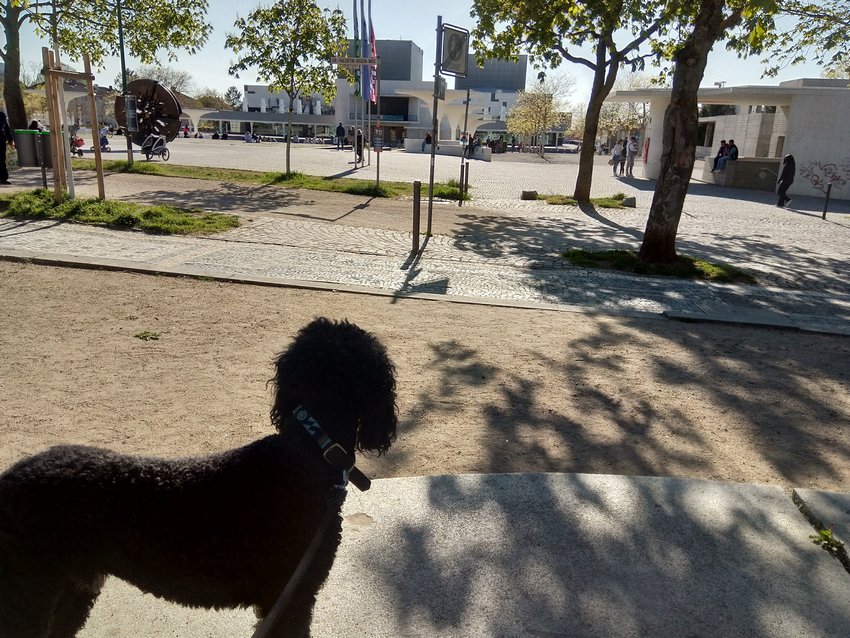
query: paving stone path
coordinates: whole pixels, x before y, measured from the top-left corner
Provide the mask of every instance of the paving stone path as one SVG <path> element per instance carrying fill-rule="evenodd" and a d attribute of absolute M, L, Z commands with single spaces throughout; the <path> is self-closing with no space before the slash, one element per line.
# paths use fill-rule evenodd
<path fill-rule="evenodd" d="M 823 201 L 808 197 L 787 211 L 771 206 L 773 194 L 693 184 L 680 223 L 678 251 L 739 265 L 755 272 L 763 285 L 754 287 L 713 284 L 666 278 L 646 278 L 567 266 L 559 255 L 566 247 L 636 247 L 641 239 L 652 194 L 648 180 L 615 180 L 599 165 L 595 185 L 604 194 L 618 189 L 638 198 L 638 208 L 623 210 L 558 207 L 506 197 L 509 191 L 534 187 L 544 193 L 547 184 L 574 180 L 577 159 L 570 157 L 551 162 L 517 161 L 478 163 L 488 186 L 478 188 L 473 208 L 437 203 L 433 214 L 453 219 L 452 231 L 432 235 L 418 257 L 410 254 L 412 235 L 406 228 L 410 201 L 395 202 L 401 221 L 390 228 L 318 220 L 310 213 L 341 205 L 339 219 L 368 203 L 354 206 L 319 194 L 189 180 L 170 180 L 138 175 L 113 175 L 108 178 L 108 196 L 144 202 L 164 201 L 211 210 L 227 210 L 243 217 L 242 227 L 210 238 L 162 237 L 50 222 L 0 221 L 0 253 L 22 256 L 57 256 L 166 270 L 184 270 L 212 276 L 254 277 L 366 287 L 402 294 L 436 294 L 498 302 L 578 306 L 609 311 L 668 313 L 731 319 L 757 315 L 808 329 L 850 333 L 850 282 L 846 275 L 850 227 L 848 202 L 837 202 L 839 211 L 822 220 L 818 211 Z M 279 148 L 231 143 L 227 153 L 210 154 L 202 139 L 174 146 L 172 155 L 195 164 L 205 158 L 219 164 L 269 170 Z M 295 149 L 294 160 L 306 165 L 305 172 L 334 174 L 335 164 L 347 161 L 334 151 L 311 147 Z M 395 152 L 384 154 L 383 178 L 404 180 L 421 170 L 426 157 Z M 16 173 L 17 182 L 37 183 L 37 173 L 25 170 Z M 80 194 L 94 192 L 91 177 L 81 174 Z M 367 177 L 376 167 L 361 169 L 357 176 Z"/>

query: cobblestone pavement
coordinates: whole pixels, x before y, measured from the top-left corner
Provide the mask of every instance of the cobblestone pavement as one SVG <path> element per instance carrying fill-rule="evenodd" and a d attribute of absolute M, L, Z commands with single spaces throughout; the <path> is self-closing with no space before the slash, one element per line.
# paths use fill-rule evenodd
<path fill-rule="evenodd" d="M 608 167 L 598 166 L 595 190 L 613 187 L 638 197 L 637 209 L 620 210 L 559 207 L 513 199 L 477 198 L 472 209 L 435 203 L 435 218 L 451 217 L 451 230 L 433 235 L 418 258 L 410 259 L 409 202 L 383 204 L 397 207 L 399 221 L 387 229 L 345 220 L 345 209 L 368 208 L 368 202 L 352 206 L 350 196 L 341 203 L 311 192 L 281 191 L 278 199 L 263 191 L 194 180 L 168 180 L 136 175 L 112 175 L 108 182 L 108 196 L 139 201 L 165 201 L 240 214 L 247 220 L 241 228 L 210 238 L 161 237 L 51 222 L 0 222 L 0 254 L 50 256 L 144 266 L 161 270 L 186 269 L 208 275 L 258 277 L 369 287 L 405 294 L 428 293 L 514 303 L 544 303 L 620 311 L 675 312 L 717 318 L 760 317 L 818 330 L 850 333 L 850 282 L 846 276 L 850 222 L 847 213 L 831 213 L 826 222 L 820 219 L 821 200 L 805 198 L 796 209 L 782 210 L 771 206 L 772 194 L 693 184 L 683 214 L 677 246 L 680 252 L 741 265 L 755 272 L 764 285 L 755 287 L 712 284 L 664 278 L 645 278 L 566 266 L 558 255 L 567 247 L 636 247 L 640 240 L 652 194 L 649 180 L 622 181 L 602 175 Z M 526 188 L 523 178 L 555 181 L 574 180 L 577 159 L 572 155 L 547 164 L 531 161 L 478 162 L 502 191 Z M 382 177 L 403 180 L 409 172 L 427 168 L 427 157 L 396 152 L 383 154 Z M 320 173 L 310 162 L 343 162 L 342 153 L 317 147 L 293 151 L 293 161 L 306 163 L 305 173 Z M 188 157 L 187 163 L 200 163 L 186 149 L 206 149 L 204 140 L 185 140 L 174 148 L 172 157 Z M 249 152 L 258 160 L 269 145 L 235 144 L 228 166 Z M 312 212 L 339 205 L 341 223 L 317 220 Z M 16 182 L 33 186 L 38 176 L 34 171 L 18 171 Z M 91 179 L 80 179 L 82 195 L 92 191 Z M 242 167 L 264 169 L 261 161 Z M 215 154 L 214 162 L 229 154 Z"/>

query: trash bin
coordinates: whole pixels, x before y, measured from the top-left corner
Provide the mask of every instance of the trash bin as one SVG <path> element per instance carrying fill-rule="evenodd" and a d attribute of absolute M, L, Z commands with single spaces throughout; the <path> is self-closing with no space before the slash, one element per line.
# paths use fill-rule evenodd
<path fill-rule="evenodd" d="M 24 167 L 42 167 L 41 158 L 43 152 L 44 167 L 48 168 L 52 168 L 52 156 L 50 140 L 50 132 L 26 129 L 16 129 L 13 134 L 18 155 L 18 165 Z"/>

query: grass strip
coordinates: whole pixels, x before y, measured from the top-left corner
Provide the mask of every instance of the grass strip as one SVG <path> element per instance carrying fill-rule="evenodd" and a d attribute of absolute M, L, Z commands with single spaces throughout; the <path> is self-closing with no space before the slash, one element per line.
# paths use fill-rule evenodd
<path fill-rule="evenodd" d="M 601 208 L 626 208 L 622 203 L 626 196 L 624 193 L 619 193 L 611 197 L 595 198 L 590 198 L 590 203 Z M 563 195 L 539 195 L 537 199 L 544 200 L 551 205 L 565 205 L 578 206 L 579 202 L 573 198 Z"/>
<path fill-rule="evenodd" d="M 297 172 L 264 172 L 239 169 L 177 165 L 158 162 L 135 161 L 132 165 L 125 160 L 110 160 L 103 162 L 104 171 L 150 175 L 165 177 L 177 177 L 262 185 L 271 185 L 280 187 L 342 193 L 370 197 L 395 198 L 413 195 L 413 185 L 405 182 L 383 181 L 379 187 L 374 181 L 353 178 L 312 176 Z M 442 199 L 457 200 L 459 196 L 457 181 L 452 184 L 434 183 L 434 197 Z M 95 160 L 83 159 L 74 159 L 75 168 L 85 170 L 95 170 Z"/>
<path fill-rule="evenodd" d="M 679 255 L 675 262 L 663 264 L 652 264 L 642 261 L 635 251 L 621 250 L 613 250 L 593 251 L 581 249 L 571 249 L 562 253 L 563 258 L 572 264 L 579 267 L 615 270 L 641 275 L 656 276 L 667 276 L 687 279 L 702 280 L 720 283 L 734 283 L 756 285 L 757 281 L 753 276 L 733 266 L 711 262 L 685 255 Z"/>
<path fill-rule="evenodd" d="M 55 202 L 52 192 L 43 189 L 0 196 L 0 217 L 39 219 L 56 219 L 119 229 L 137 229 L 153 234 L 203 235 L 216 233 L 240 226 L 237 216 L 215 213 L 207 213 L 198 209 L 189 210 L 167 205 L 148 206 L 120 201 L 89 198 L 68 199 L 67 195 L 59 205 Z"/>

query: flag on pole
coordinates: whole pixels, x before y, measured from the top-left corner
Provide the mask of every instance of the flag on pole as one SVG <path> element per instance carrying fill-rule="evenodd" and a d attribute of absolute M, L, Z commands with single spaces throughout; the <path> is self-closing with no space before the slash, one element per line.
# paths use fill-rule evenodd
<path fill-rule="evenodd" d="M 370 57 L 377 58 L 376 43 L 375 35 L 372 20 L 372 15 L 371 11 L 372 5 L 372 0 L 369 0 L 368 4 L 369 16 L 368 20 L 370 45 Z M 370 85 L 369 98 L 372 102 L 377 104 L 377 65 L 373 64 L 370 68 Z"/>
<path fill-rule="evenodd" d="M 360 0 L 361 36 L 361 48 L 362 56 L 365 57 L 369 55 L 370 48 L 368 39 L 369 35 L 367 30 L 366 15 L 364 8 L 364 0 Z M 365 99 L 369 99 L 370 93 L 370 69 L 369 65 L 362 65 L 361 74 L 361 96 Z"/>
<path fill-rule="evenodd" d="M 357 0 L 353 0 L 353 15 L 354 35 L 353 39 L 354 41 L 354 57 L 361 57 L 361 41 L 359 33 L 357 6 Z M 355 95 L 361 95 L 361 88 L 360 73 L 359 69 L 355 69 L 354 73 L 355 77 Z"/>

